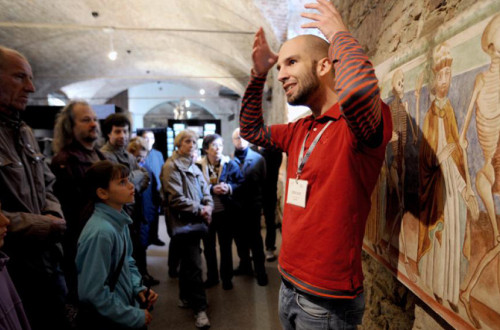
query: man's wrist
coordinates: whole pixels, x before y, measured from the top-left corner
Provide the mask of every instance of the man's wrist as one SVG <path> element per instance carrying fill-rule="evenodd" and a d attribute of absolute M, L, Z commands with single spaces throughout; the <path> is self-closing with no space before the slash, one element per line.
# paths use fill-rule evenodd
<path fill-rule="evenodd" d="M 342 35 L 351 35 L 349 31 L 347 30 L 340 30 L 333 33 L 333 35 L 328 39 L 331 45 L 332 44 L 336 41 L 336 38 L 341 36 Z"/>
<path fill-rule="evenodd" d="M 267 76 L 268 72 L 269 71 L 267 71 L 263 73 L 258 73 L 253 67 L 251 70 L 251 74 L 253 77 L 264 78 Z"/>

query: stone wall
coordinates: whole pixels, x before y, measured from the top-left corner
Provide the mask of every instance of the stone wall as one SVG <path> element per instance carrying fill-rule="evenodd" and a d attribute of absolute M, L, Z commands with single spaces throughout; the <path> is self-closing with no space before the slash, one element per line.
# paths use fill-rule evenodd
<path fill-rule="evenodd" d="M 358 0 L 342 1 L 334 0 L 335 4 L 339 10 L 348 28 L 364 47 L 367 53 L 374 63 L 380 63 L 395 53 L 410 47 L 422 38 L 426 38 L 436 32 L 436 28 L 469 9 L 472 4 L 490 1 L 464 0 L 421 0 L 417 1 L 407 0 Z"/>
<path fill-rule="evenodd" d="M 430 329 L 436 330 L 447 329 L 453 329 L 441 317 L 428 308 L 426 304 L 417 297 L 394 277 L 387 269 L 387 268 L 363 251 L 362 259 L 365 278 L 364 282 L 366 307 L 362 325 L 358 329 L 368 330 L 377 329 L 396 329 L 400 330 L 413 329 L 425 330 Z"/>
<path fill-rule="evenodd" d="M 365 252 L 363 252 L 363 269 L 365 276 L 364 284 L 366 308 L 361 329 L 411 329 L 414 322 L 415 301 L 418 299 L 403 285 L 382 265 Z"/>

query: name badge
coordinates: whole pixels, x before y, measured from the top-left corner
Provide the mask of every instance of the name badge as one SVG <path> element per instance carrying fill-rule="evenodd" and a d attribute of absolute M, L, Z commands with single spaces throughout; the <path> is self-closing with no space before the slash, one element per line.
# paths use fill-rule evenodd
<path fill-rule="evenodd" d="M 306 204 L 306 197 L 308 181 L 304 180 L 299 180 L 290 178 L 288 184 L 287 203 L 305 208 Z"/>

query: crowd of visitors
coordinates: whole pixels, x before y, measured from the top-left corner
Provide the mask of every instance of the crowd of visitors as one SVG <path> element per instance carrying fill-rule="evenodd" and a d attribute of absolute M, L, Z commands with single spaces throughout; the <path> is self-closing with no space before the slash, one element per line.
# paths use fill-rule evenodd
<path fill-rule="evenodd" d="M 26 101 L 2 105 L 0 116 L 4 141 L 0 161 L 3 186 L 1 202 L 5 207 L 5 215 L 0 212 L 1 246 L 8 226 L 10 231 L 4 249 L 10 256 L 9 271 L 14 281 L 8 276 L 6 263 L 9 258 L 2 252 L 0 260 L 2 303 L 7 304 L 10 312 L 1 319 L 7 329 L 45 329 L 47 315 L 52 315 L 51 324 L 55 329 L 109 329 L 144 328 L 152 321 L 152 315 L 147 311 L 159 297 L 150 287 L 159 283 L 147 271 L 146 250 L 150 244 L 165 245 L 158 237 L 158 220 L 163 204 L 169 237 L 176 246 L 169 253 L 175 261 L 175 277 L 179 277 L 179 307 L 193 308 L 196 318 L 196 327 L 209 327 L 205 289 L 218 284 L 220 277 L 224 290 L 233 289 L 232 241 L 235 236 L 241 261 L 236 274 L 253 275 L 250 254 L 251 250 L 258 284 L 267 285 L 267 277 L 264 268 L 264 253 L 260 228 L 262 189 L 261 185 L 265 177 L 265 160 L 250 149 L 246 141 L 239 139 L 234 160 L 224 155 L 222 138 L 216 133 L 203 138 L 203 156 L 198 159 L 197 134 L 187 129 L 176 136 L 174 154 L 164 162 L 162 153 L 153 148 L 155 135 L 149 130 L 130 140 L 130 122 L 126 114 L 118 113 L 107 116 L 102 125 L 102 137 L 106 141 L 100 149 L 101 128 L 95 112 L 86 101 L 70 101 L 58 114 L 54 125 L 53 156 L 49 167 L 31 130 L 20 118 L 19 113 L 26 105 Z M 11 49 L 0 47 L 0 53 L 7 66 L 2 68 L 4 76 L 11 73 L 5 68 L 14 67 L 24 78 L 13 87 L 11 99 L 18 101 L 34 91 L 29 64 L 24 56 Z M 207 267 L 207 281 L 202 281 L 201 240 Z M 216 248 L 217 235 L 221 258 L 219 271 Z M 44 294 L 44 304 L 40 299 L 32 293 Z M 247 210 L 252 217 L 242 216 Z"/>
<path fill-rule="evenodd" d="M 276 260 L 276 185 L 283 151 L 289 156 L 287 194 L 283 226 L 283 242 L 279 257 L 279 268 L 282 278 L 280 297 L 280 319 L 285 329 L 332 327 L 355 328 L 360 322 L 364 307 L 361 265 L 361 243 L 370 203 L 369 197 L 378 176 L 391 130 L 389 110 L 382 102 L 371 64 L 358 43 L 348 32 L 334 6 L 325 0 L 305 6 L 319 12 L 302 14 L 312 21 L 303 27 L 320 29 L 329 42 L 314 36 L 300 36 L 285 43 L 278 54 L 271 52 L 262 29 L 255 34 L 252 76 L 243 100 L 239 127 L 231 134 L 235 150 L 233 159 L 223 154 L 223 138 L 216 134 L 203 136 L 201 158 L 198 154 L 198 135 L 187 128 L 175 136 L 175 152 L 164 162 L 163 154 L 154 148 L 154 132 L 146 131 L 131 140 L 131 122 L 125 113 L 115 113 L 104 119 L 101 130 L 96 114 L 90 105 L 83 101 L 71 101 L 56 117 L 53 144 L 54 156 L 50 162 L 40 150 L 33 132 L 20 117 L 35 89 L 31 66 L 26 58 L 15 50 L 0 46 L 0 215 L 0 329 L 47 329 L 47 319 L 51 329 L 145 329 L 152 320 L 151 310 L 159 296 L 150 287 L 159 283 L 147 270 L 146 249 L 151 245 L 166 245 L 158 236 L 159 215 L 164 212 L 170 243 L 168 264 L 170 277 L 178 277 L 179 293 L 178 307 L 193 309 L 197 328 L 210 327 L 205 289 L 222 283 L 223 290 L 233 290 L 233 275 L 254 276 L 260 287 L 269 284 L 264 262 Z M 289 103 L 310 106 L 312 115 L 290 124 L 264 126 L 261 106 L 262 92 L 267 73 L 275 64 Z M 328 321 L 313 318 L 302 310 L 303 305 L 329 313 Z M 232 243 L 234 239 L 240 264 L 233 270 Z M 265 242 L 261 234 L 261 218 L 264 212 L 267 231 Z M 344 80 L 350 71 L 356 72 L 356 84 Z M 203 281 L 202 254 L 207 264 L 206 281 Z M 356 312 L 352 319 L 344 319 L 345 310 Z M 338 199 L 331 200 L 331 187 L 336 187 Z M 262 147 L 253 150 L 248 141 Z M 217 260 L 217 240 L 221 264 Z M 338 238 L 349 237 L 349 244 Z"/>
<path fill-rule="evenodd" d="M 174 154 L 164 162 L 162 153 L 153 148 L 154 136 L 150 130 L 130 139 L 130 122 L 126 114 L 118 113 L 108 116 L 102 124 L 104 145 L 98 148 L 101 131 L 97 115 L 86 101 L 71 101 L 58 114 L 55 122 L 53 145 L 54 155 L 49 166 L 40 152 L 32 131 L 19 118 L 18 113 L 13 112 L 12 122 L 0 121 L 10 130 L 19 129 L 24 135 L 14 132 L 5 136 L 13 145 L 11 158 L 5 153 L 0 159 L 20 159 L 19 164 L 30 170 L 28 179 L 19 174 L 9 177 L 2 171 L 3 182 L 13 191 L 3 190 L 1 204 L 16 205 L 25 212 L 15 213 L 14 209 L 5 207 L 5 213 L 0 213 L 0 246 L 4 241 L 8 225 L 10 230 L 5 251 L 12 255 L 9 270 L 16 277 L 13 283 L 6 270 L 7 254 L 0 253 L 0 286 L 3 294 L 1 302 L 9 307 L 9 314 L 0 318 L 6 329 L 43 329 L 46 324 L 36 307 L 36 298 L 22 286 L 16 285 L 17 281 L 46 281 L 36 290 L 53 295 L 44 297 L 53 306 L 51 325 L 58 329 L 111 329 L 144 328 L 152 321 L 149 310 L 159 297 L 150 287 L 159 283 L 147 271 L 146 250 L 150 244 L 165 245 L 158 237 L 158 219 L 161 212 L 165 212 L 167 232 L 177 247 L 169 252 L 176 261 L 176 275 L 179 279 L 179 307 L 193 309 L 196 319 L 196 326 L 202 328 L 210 326 L 205 289 L 219 284 L 219 272 L 224 290 L 232 290 L 233 265 L 232 247 L 233 237 L 237 237 L 238 252 L 242 257 L 239 269 L 246 268 L 243 274 L 253 275 L 249 254 L 252 250 L 258 284 L 266 285 L 260 221 L 262 192 L 260 185 L 265 176 L 265 163 L 262 157 L 248 148 L 248 143 L 240 139 L 234 160 L 223 154 L 223 139 L 215 133 L 203 138 L 202 157 L 198 158 L 198 137 L 194 131 L 184 130 L 176 135 Z M 27 71 L 29 65 L 24 57 L 11 49 L 1 48 L 2 55 L 20 63 Z M 18 264 L 28 263 L 21 270 L 36 270 L 46 278 L 31 279 L 29 272 L 16 273 Z M 202 246 L 207 266 L 207 281 L 202 281 Z M 248 205 L 246 211 L 254 207 L 253 218 L 248 219 L 242 215 L 244 205 Z M 19 154 L 15 137 L 27 148 L 26 154 Z M 31 78 L 26 85 L 20 88 L 26 95 L 32 91 Z M 244 200 L 255 194 L 259 203 L 254 205 Z M 217 235 L 221 258 L 219 271 L 216 248 Z M 22 238 L 24 251 L 14 249 Z M 254 228 L 251 237 L 246 237 L 247 228 Z M 11 117 L 0 111 L 3 120 Z M 25 158 L 31 162 L 22 163 Z"/>

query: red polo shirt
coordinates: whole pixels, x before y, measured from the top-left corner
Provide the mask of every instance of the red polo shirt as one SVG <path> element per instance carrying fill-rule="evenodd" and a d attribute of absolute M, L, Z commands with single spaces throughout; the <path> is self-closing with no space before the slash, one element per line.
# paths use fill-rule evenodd
<path fill-rule="evenodd" d="M 308 181 L 306 208 L 285 203 L 282 230 L 282 242 L 279 260 L 279 269 L 283 277 L 301 291 L 318 296 L 330 298 L 355 298 L 362 290 L 363 277 L 361 263 L 361 251 L 366 219 L 370 209 L 370 197 L 377 180 L 385 155 L 385 148 L 391 137 L 392 125 L 389 107 L 382 102 L 373 68 L 358 42 L 348 32 L 338 32 L 332 41 L 329 54 L 336 71 L 335 91 L 340 101 L 318 118 L 310 116 L 288 124 L 267 126 L 263 124 L 261 101 L 265 77 L 252 77 L 243 99 L 240 120 L 241 133 L 244 138 L 255 144 L 279 148 L 288 154 L 286 193 L 288 193 L 288 178 L 295 178 L 300 150 L 308 132 L 305 151 L 309 148 L 312 142 L 328 121 L 333 121 L 324 132 L 304 167 L 300 179 Z M 378 139 L 378 143 L 374 149 L 367 146 Z"/>
<path fill-rule="evenodd" d="M 382 116 L 384 125 L 383 142 L 379 147 L 372 149 L 358 142 L 336 104 L 323 115 L 315 119 L 311 116 L 287 125 L 271 125 L 271 139 L 277 146 L 288 154 L 287 178 L 295 178 L 297 169 L 299 153 L 306 134 L 310 131 L 305 147 L 306 151 L 314 139 L 328 121 L 333 121 L 323 134 L 304 167 L 300 179 L 308 181 L 307 199 L 305 208 L 285 203 L 282 231 L 282 242 L 279 260 L 280 271 L 286 279 L 301 290 L 317 295 L 328 297 L 355 297 L 362 289 L 363 277 L 361 265 L 361 251 L 366 219 L 370 209 L 370 197 L 377 180 L 385 155 L 385 147 L 391 136 L 392 127 L 389 108 L 384 104 L 382 108 Z"/>

